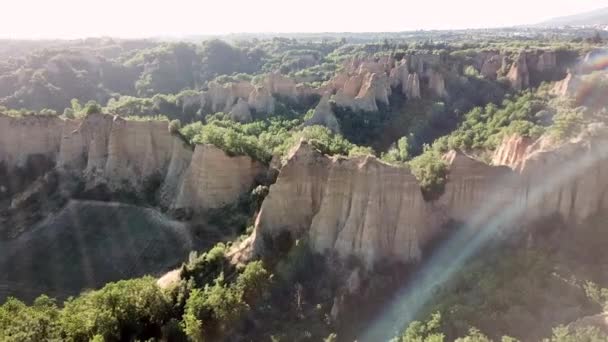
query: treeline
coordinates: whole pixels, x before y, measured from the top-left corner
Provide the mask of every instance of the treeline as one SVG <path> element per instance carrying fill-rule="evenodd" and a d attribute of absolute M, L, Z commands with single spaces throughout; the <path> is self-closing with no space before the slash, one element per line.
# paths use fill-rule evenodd
<path fill-rule="evenodd" d="M 104 107 L 111 98 L 117 100 L 122 96 L 150 99 L 159 94 L 177 94 L 186 90 L 202 90 L 208 82 L 218 77 L 241 74 L 254 75 L 265 72 L 278 71 L 287 74 L 322 65 L 326 62 L 324 57 L 338 46 L 340 42 L 300 42 L 294 39 L 276 38 L 268 41 L 252 40 L 230 44 L 220 40 L 209 40 L 201 44 L 183 43 L 160 43 L 135 41 L 131 44 L 127 41 L 115 44 L 93 40 L 75 46 L 68 44 L 54 48 L 50 44 L 46 49 L 30 52 L 18 58 L 8 57 L 0 60 L 0 104 L 10 109 L 22 109 L 38 111 L 46 108 L 61 113 L 68 106 L 73 98 L 85 103 L 94 100 Z M 335 70 L 335 65 L 328 65 L 315 72 L 315 77 L 328 78 L 328 72 Z"/>
<path fill-rule="evenodd" d="M 202 255 L 192 254 L 189 261 L 183 265 L 179 273 L 179 280 L 168 289 L 161 289 L 154 278 L 147 277 L 107 284 L 102 289 L 88 292 L 69 299 L 60 308 L 55 300 L 43 295 L 34 301 L 33 305 L 29 306 L 12 297 L 0 307 L 0 341 L 43 341 L 58 340 L 81 341 L 114 341 L 160 339 L 176 341 L 217 339 L 234 329 L 232 324 L 241 318 L 258 296 L 264 293 L 270 282 L 269 274 L 260 262 L 252 262 L 241 268 L 236 268 L 226 260 L 226 246 L 220 244 Z"/>

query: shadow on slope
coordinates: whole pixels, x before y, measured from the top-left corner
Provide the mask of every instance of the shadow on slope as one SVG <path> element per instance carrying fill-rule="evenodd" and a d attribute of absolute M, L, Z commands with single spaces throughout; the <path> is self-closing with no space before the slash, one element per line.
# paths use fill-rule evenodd
<path fill-rule="evenodd" d="M 11 295 L 28 301 L 43 293 L 62 298 L 77 294 L 87 288 L 97 288 L 108 282 L 150 274 L 159 274 L 177 265 L 188 256 L 190 251 L 208 248 L 221 238 L 211 233 L 207 236 L 195 236 L 192 230 L 184 223 L 171 220 L 154 209 L 110 202 L 82 201 L 71 200 L 62 210 L 36 225 L 33 229 L 13 240 L 0 243 L 0 269 L 4 270 L 0 276 L 0 301 Z"/>

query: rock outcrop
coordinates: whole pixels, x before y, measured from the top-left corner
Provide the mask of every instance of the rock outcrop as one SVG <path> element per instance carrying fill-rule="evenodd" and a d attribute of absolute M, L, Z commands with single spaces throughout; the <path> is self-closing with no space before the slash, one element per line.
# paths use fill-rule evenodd
<path fill-rule="evenodd" d="M 496 53 L 483 59 L 480 70 L 481 75 L 489 79 L 496 80 L 497 78 L 497 74 L 503 67 L 503 56 Z"/>
<path fill-rule="evenodd" d="M 508 72 L 507 77 L 511 83 L 512 87 L 517 90 L 522 90 L 528 88 L 530 84 L 530 76 L 528 67 L 526 59 L 526 54 L 523 52 L 519 54 L 517 60 L 513 64 Z"/>
<path fill-rule="evenodd" d="M 496 150 L 492 158 L 492 165 L 503 166 L 507 166 L 514 170 L 519 170 L 529 147 L 534 142 L 529 138 L 520 136 L 516 134 L 504 138 L 503 141 Z"/>
<path fill-rule="evenodd" d="M 272 248 L 273 241 L 285 233 L 296 239 L 306 235 L 315 251 L 334 253 L 342 257 L 357 256 L 369 267 L 382 260 L 409 262 L 417 260 L 428 241 L 438 236 L 444 223 L 453 221 L 460 222 L 474 231 L 489 229 L 505 232 L 517 227 L 523 227 L 540 219 L 558 215 L 574 227 L 588 217 L 608 207 L 608 129 L 597 128 L 594 132 L 558 145 L 543 138 L 533 143 L 524 139 L 513 137 L 507 138 L 495 156 L 495 163 L 508 165 L 490 166 L 458 151 L 452 151 L 444 157 L 449 169 L 444 192 L 439 198 L 431 202 L 424 201 L 417 181 L 407 168 L 388 165 L 372 157 L 346 158 L 325 156 L 304 142 L 292 153 L 265 201 L 257 219 L 253 241 L 248 242 L 254 254 L 264 254 L 267 248 Z"/>
<path fill-rule="evenodd" d="M 334 99 L 338 106 L 351 109 L 355 111 L 361 111 L 374 112 L 378 111 L 377 99 L 382 102 L 388 104 L 389 87 L 387 78 L 376 74 L 366 73 L 350 76 L 345 82 L 343 88 L 338 90 Z"/>
<path fill-rule="evenodd" d="M 251 189 L 257 177 L 264 173 L 265 167 L 260 163 L 247 156 L 240 156 L 230 157 L 223 151 L 211 145 L 197 145 L 188 168 L 184 170 L 183 176 L 175 202 L 170 206 L 174 209 L 182 209 L 186 208 L 195 212 L 210 209 L 219 208 L 232 203 L 242 194 Z"/>
<path fill-rule="evenodd" d="M 158 192 L 162 206 L 199 211 L 221 207 L 237 200 L 240 194 L 254 186 L 255 179 L 266 170 L 263 165 L 246 156 L 230 157 L 214 146 L 197 146 L 195 151 L 180 137 L 169 133 L 167 121 L 130 121 L 104 114 L 92 114 L 79 121 L 61 119 L 57 117 L 41 117 L 35 116 L 20 118 L 0 116 L 0 171 L 8 174 L 0 182 L 0 186 L 4 187 L 6 195 L 17 192 L 23 184 L 15 179 L 24 167 L 31 173 L 30 181 L 54 168 L 66 171 L 73 175 L 80 175 L 85 182 L 85 188 L 91 189 L 101 185 L 113 192 L 129 192 L 133 194 L 142 194 L 149 191 Z"/>
<path fill-rule="evenodd" d="M 315 107 L 314 112 L 312 117 L 304 123 L 305 126 L 320 125 L 324 126 L 328 128 L 335 133 L 340 133 L 340 127 L 336 117 L 332 109 L 330 102 L 330 98 L 331 94 L 327 93 L 321 99 L 317 106 Z"/>
<path fill-rule="evenodd" d="M 466 223 L 473 217 L 478 221 L 482 222 L 504 209 L 513 199 L 518 190 L 517 184 L 514 180 L 515 173 L 507 167 L 502 166 L 492 167 L 459 151 L 451 151 L 443 157 L 449 167 L 449 173 L 443 195 L 434 203 L 451 220 Z"/>
<path fill-rule="evenodd" d="M 270 93 L 267 88 L 263 87 L 256 87 L 248 97 L 248 105 L 258 113 L 270 113 L 274 112 L 275 104 L 275 100 Z"/>
<path fill-rule="evenodd" d="M 408 169 L 388 165 L 370 156 L 350 159 L 325 157 L 305 142 L 301 142 L 289 158 L 263 204 L 256 222 L 256 235 L 255 250 L 262 254 L 266 243 L 285 231 L 295 237 L 307 234 L 314 249 L 320 252 L 333 251 L 344 257 L 350 255 L 358 256 L 370 266 L 386 257 L 406 262 L 421 258 L 421 247 L 431 236 L 426 217 L 428 207 L 422 197 L 417 181 Z"/>

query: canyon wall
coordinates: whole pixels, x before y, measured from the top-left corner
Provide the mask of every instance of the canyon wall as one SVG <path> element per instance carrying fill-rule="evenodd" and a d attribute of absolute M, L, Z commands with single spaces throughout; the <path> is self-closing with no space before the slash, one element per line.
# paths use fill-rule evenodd
<path fill-rule="evenodd" d="M 158 191 L 161 204 L 167 208 L 200 211 L 222 207 L 237 200 L 240 195 L 253 187 L 257 177 L 265 172 L 265 166 L 247 156 L 230 157 L 218 148 L 208 145 L 199 145 L 193 148 L 180 137 L 169 132 L 167 121 L 128 121 L 121 118 L 103 114 L 92 114 L 81 120 L 65 120 L 55 117 L 34 116 L 19 118 L 0 116 L 0 164 L 5 175 L 0 181 L 0 185 L 8 195 L 20 191 L 26 184 L 18 188 L 14 186 L 14 179 L 35 160 L 44 160 L 34 178 L 54 168 L 80 176 L 85 180 L 85 190 L 103 186 L 114 192 L 128 192 L 139 194 L 149 191 Z"/>
<path fill-rule="evenodd" d="M 265 201 L 257 218 L 253 241 L 248 242 L 254 255 L 263 255 L 276 237 L 286 232 L 294 238 L 307 237 L 313 249 L 319 252 L 331 252 L 343 257 L 356 256 L 370 266 L 384 259 L 406 262 L 418 260 L 425 245 L 441 233 L 441 227 L 452 221 L 460 222 L 474 229 L 511 229 L 525 226 L 537 220 L 556 215 L 570 223 L 573 228 L 587 217 L 608 207 L 608 129 L 600 129 L 593 133 L 562 143 L 549 143 L 545 137 L 533 143 L 517 137 L 508 137 L 497 151 L 494 160 L 498 165 L 491 166 L 459 152 L 453 151 L 444 156 L 450 170 L 444 192 L 436 201 L 424 202 L 418 182 L 407 167 L 398 167 L 386 164 L 370 156 L 351 159 L 325 156 L 304 142 L 292 153 Z"/>

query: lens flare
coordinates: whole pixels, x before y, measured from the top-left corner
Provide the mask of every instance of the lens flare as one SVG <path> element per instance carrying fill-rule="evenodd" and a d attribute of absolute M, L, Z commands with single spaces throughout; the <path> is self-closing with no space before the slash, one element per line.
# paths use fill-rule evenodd
<path fill-rule="evenodd" d="M 535 184 L 530 184 L 526 194 L 522 194 L 523 201 L 514 201 L 497 214 L 494 208 L 503 202 L 498 195 L 488 199 L 475 213 L 463 228 L 457 232 L 431 256 L 426 264 L 413 278 L 412 282 L 398 292 L 391 304 L 381 316 L 376 319 L 362 337 L 360 341 L 386 341 L 398 335 L 407 324 L 411 322 L 430 299 L 438 286 L 445 283 L 462 268 L 469 258 L 477 252 L 503 229 L 507 228 L 517 220 L 525 215 L 528 209 L 541 205 L 543 198 L 559 186 L 567 183 L 577 176 L 583 174 L 599 161 L 608 159 L 608 146 L 600 146 L 572 160 Z"/>

